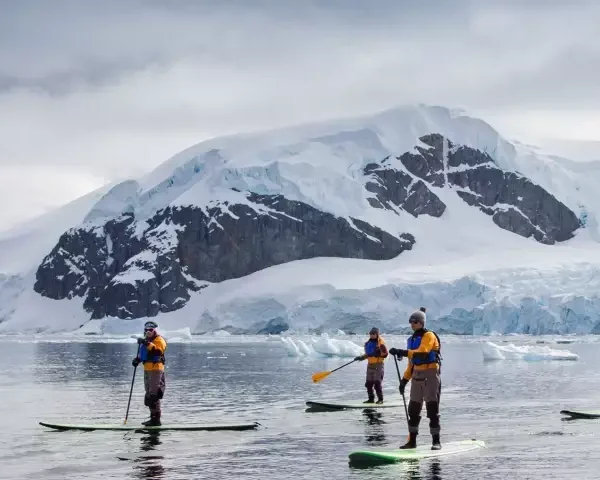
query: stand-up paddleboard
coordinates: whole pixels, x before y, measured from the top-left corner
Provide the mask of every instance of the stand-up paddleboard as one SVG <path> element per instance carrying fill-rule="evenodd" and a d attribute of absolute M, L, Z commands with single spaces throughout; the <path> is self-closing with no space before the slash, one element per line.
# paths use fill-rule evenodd
<path fill-rule="evenodd" d="M 202 430 L 207 431 L 230 430 L 244 430 L 255 429 L 259 424 L 258 422 L 234 424 L 191 424 L 171 425 L 149 426 L 130 424 L 98 424 L 94 425 L 90 424 L 58 424 L 43 422 L 39 422 L 40 425 L 62 431 L 69 430 L 92 431 L 96 430 L 117 431 L 198 431 Z"/>
<path fill-rule="evenodd" d="M 374 403 L 364 403 L 359 401 L 351 402 L 332 402 L 310 401 L 305 401 L 307 407 L 332 410 L 351 409 L 370 409 L 393 408 L 402 406 L 403 404 L 399 402 L 385 402 L 381 404 Z"/>
<path fill-rule="evenodd" d="M 577 411 L 569 410 L 561 410 L 560 413 L 568 416 L 574 419 L 596 419 L 600 418 L 600 410 L 581 410 Z"/>
<path fill-rule="evenodd" d="M 413 449 L 398 449 L 367 451 L 356 451 L 349 454 L 349 464 L 352 466 L 375 466 L 395 463 L 408 460 L 417 460 L 426 458 L 453 455 L 470 451 L 485 447 L 485 442 L 480 440 L 464 440 L 442 443 L 442 450 L 431 450 L 431 444 L 420 445 Z"/>

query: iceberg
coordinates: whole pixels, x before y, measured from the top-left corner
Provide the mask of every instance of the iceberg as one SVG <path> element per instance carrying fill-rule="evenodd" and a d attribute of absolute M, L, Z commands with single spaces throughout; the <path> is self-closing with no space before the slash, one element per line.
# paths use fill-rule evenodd
<path fill-rule="evenodd" d="M 527 345 L 517 346 L 513 344 L 500 345 L 487 341 L 483 346 L 483 357 L 485 361 L 506 360 L 519 360 L 531 362 L 536 361 L 554 360 L 559 361 L 575 361 L 579 359 L 579 356 L 569 351 L 553 349 L 547 346 L 531 345 Z"/>

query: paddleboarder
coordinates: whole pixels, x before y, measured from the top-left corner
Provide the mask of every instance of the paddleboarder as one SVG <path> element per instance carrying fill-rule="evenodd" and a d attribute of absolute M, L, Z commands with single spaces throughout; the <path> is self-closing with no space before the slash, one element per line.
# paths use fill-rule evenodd
<path fill-rule="evenodd" d="M 356 361 L 368 360 L 365 385 L 368 395 L 368 399 L 363 403 L 374 403 L 374 389 L 377 396 L 377 404 L 383 404 L 383 395 L 382 384 L 384 373 L 384 362 L 388 354 L 387 348 L 383 339 L 379 334 L 379 328 L 373 327 L 369 333 L 369 339 L 364 345 L 365 354 L 355 357 Z"/>
<path fill-rule="evenodd" d="M 440 403 L 441 387 L 440 366 L 441 362 L 440 347 L 440 340 L 436 333 L 425 328 L 426 320 L 426 308 L 422 307 L 410 315 L 409 320 L 413 333 L 407 342 L 407 349 L 390 348 L 389 353 L 400 358 L 406 357 L 409 362 L 400 382 L 400 392 L 403 396 L 406 386 L 411 380 L 410 400 L 408 408 L 409 439 L 407 443 L 399 448 L 404 449 L 415 448 L 421 416 L 422 405 L 425 401 L 432 440 L 432 450 L 441 450 L 440 437 L 439 404 Z"/>
<path fill-rule="evenodd" d="M 140 347 L 138 356 L 132 361 L 132 365 L 136 367 L 142 362 L 144 366 L 144 381 L 145 393 L 144 404 L 150 409 L 150 419 L 142 424 L 146 426 L 161 426 L 161 399 L 163 398 L 166 387 L 165 375 L 164 371 L 165 355 L 167 344 L 164 338 L 158 334 L 158 324 L 153 321 L 147 321 L 144 326 L 144 338 L 137 338 L 137 342 Z"/>

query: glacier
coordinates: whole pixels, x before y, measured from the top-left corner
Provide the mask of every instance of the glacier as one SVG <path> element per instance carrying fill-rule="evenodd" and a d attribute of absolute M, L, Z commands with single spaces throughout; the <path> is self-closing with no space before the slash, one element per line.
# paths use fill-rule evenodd
<path fill-rule="evenodd" d="M 372 115 L 213 139 L 188 148 L 143 177 L 105 186 L 63 207 L 0 235 L 0 333 L 78 331 L 91 322 L 79 296 L 56 301 L 33 292 L 35 270 L 65 230 L 83 225 L 92 230 L 107 219 L 126 213 L 134 214 L 139 226 L 162 208 L 193 205 L 205 211 L 213 205 L 247 201 L 241 193 L 278 194 L 352 221 L 350 217 L 369 222 L 393 235 L 408 230 L 419 239 L 413 248 L 390 260 L 315 258 L 272 266 L 246 276 L 209 284 L 192 295 L 185 307 L 153 317 L 165 330 L 174 332 L 189 328 L 190 334 L 231 333 L 316 333 L 341 331 L 363 333 L 374 324 L 385 332 L 406 333 L 408 313 L 422 305 L 428 308 L 428 325 L 441 332 L 469 335 L 518 334 L 600 334 L 600 193 L 596 187 L 600 178 L 600 161 L 578 162 L 503 138 L 492 126 L 459 110 L 412 104 Z M 470 207 L 449 187 L 430 187 L 448 208 L 440 218 L 371 208 L 364 187 L 364 166 L 384 158 L 413 151 L 421 135 L 439 132 L 454 142 L 488 152 L 497 166 L 531 179 L 579 215 L 582 225 L 570 240 L 547 246 L 494 226 L 487 215 Z M 108 317 L 96 321 L 101 329 L 121 327 L 134 333 L 145 319 L 125 320 Z M 134 283 L 145 275 L 131 259 L 132 272 L 117 279 Z"/>

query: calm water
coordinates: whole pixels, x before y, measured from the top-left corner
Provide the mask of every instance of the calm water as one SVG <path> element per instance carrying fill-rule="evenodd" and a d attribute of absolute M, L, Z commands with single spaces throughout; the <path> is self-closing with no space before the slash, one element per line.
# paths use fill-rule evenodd
<path fill-rule="evenodd" d="M 364 363 L 344 368 L 317 385 L 310 382 L 312 372 L 331 369 L 348 361 L 343 359 L 289 359 L 278 342 L 217 340 L 213 343 L 169 344 L 167 390 L 163 408 L 163 422 L 205 422 L 258 421 L 263 425 L 253 432 L 165 432 L 155 435 L 117 432 L 52 432 L 36 424 L 40 421 L 120 423 L 124 418 L 132 371 L 130 362 L 137 346 L 123 343 L 29 343 L 1 339 L 3 370 L 0 376 L 0 411 L 4 428 L 0 440 L 0 479 L 159 479 L 232 478 L 277 480 L 290 478 L 341 479 L 537 479 L 600 478 L 600 420 L 561 421 L 559 409 L 578 406 L 600 408 L 600 379 L 598 345 L 590 342 L 551 347 L 573 351 L 582 357 L 576 362 L 547 361 L 531 363 L 516 361 L 483 362 L 480 344 L 469 340 L 444 344 L 442 411 L 442 442 L 473 437 L 487 441 L 488 449 L 432 460 L 424 460 L 411 466 L 399 465 L 360 470 L 348 467 L 347 456 L 353 450 L 377 447 L 396 448 L 407 436 L 403 409 L 391 409 L 367 416 L 362 410 L 306 413 L 304 402 L 309 399 L 364 399 Z M 141 381 L 136 381 L 129 423 L 146 420 Z M 388 400 L 400 400 L 393 362 L 386 363 L 385 389 Z M 430 443 L 426 417 L 419 441 Z M 159 457 L 152 459 L 134 459 L 143 452 Z M 118 460 L 117 455 L 129 454 L 130 460 Z M 388 337 L 388 344 L 399 345 Z"/>

